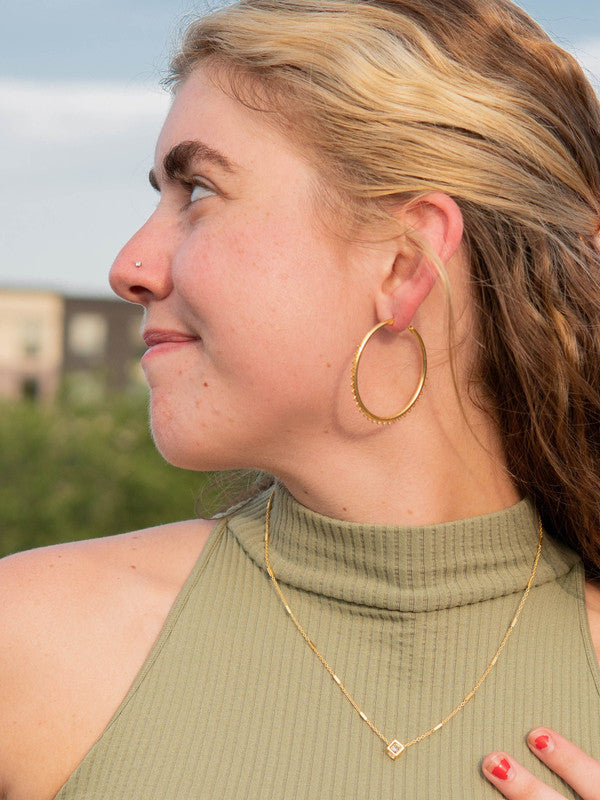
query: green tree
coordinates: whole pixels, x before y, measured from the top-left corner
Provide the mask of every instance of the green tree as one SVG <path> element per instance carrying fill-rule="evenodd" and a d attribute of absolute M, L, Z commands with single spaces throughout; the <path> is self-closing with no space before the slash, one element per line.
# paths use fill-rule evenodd
<path fill-rule="evenodd" d="M 166 463 L 157 452 L 151 439 L 144 400 L 114 398 L 100 407 L 81 407 L 65 404 L 46 407 L 25 402 L 0 405 L 0 555 L 49 544 L 112 534 L 194 516 L 196 499 L 205 489 L 211 475 L 181 470 Z"/>

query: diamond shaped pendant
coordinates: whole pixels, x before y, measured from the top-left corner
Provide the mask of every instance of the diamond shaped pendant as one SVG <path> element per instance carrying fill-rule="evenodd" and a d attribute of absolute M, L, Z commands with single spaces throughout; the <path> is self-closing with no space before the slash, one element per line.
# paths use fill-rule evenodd
<path fill-rule="evenodd" d="M 393 760 L 397 759 L 405 750 L 405 746 L 398 741 L 397 740 L 393 740 L 386 749 L 386 754 Z"/>

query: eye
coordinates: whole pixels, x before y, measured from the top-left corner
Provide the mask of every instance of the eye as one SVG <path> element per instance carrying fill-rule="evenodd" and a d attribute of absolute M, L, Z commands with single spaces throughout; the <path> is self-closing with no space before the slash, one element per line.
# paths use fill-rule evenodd
<path fill-rule="evenodd" d="M 194 204 L 194 202 L 216 194 L 216 189 L 204 181 L 195 178 L 191 186 L 190 198 L 189 202 Z"/>

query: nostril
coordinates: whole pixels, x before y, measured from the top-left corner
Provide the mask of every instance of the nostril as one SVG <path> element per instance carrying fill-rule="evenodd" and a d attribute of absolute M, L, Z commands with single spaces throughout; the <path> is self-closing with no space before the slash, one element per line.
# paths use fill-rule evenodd
<path fill-rule="evenodd" d="M 149 293 L 146 287 L 139 285 L 134 285 L 129 288 L 129 293 L 137 297 L 141 297 Z"/>

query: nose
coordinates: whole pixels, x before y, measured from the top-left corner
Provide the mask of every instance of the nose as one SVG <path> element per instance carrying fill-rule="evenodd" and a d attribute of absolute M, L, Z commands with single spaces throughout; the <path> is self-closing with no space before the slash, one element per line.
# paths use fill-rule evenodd
<path fill-rule="evenodd" d="M 151 300 L 162 299 L 170 294 L 172 287 L 171 267 L 173 239 L 169 234 L 168 225 L 161 221 L 161 213 L 157 210 L 123 247 L 115 259 L 109 274 L 109 282 L 114 292 L 127 301 L 147 306 Z"/>

